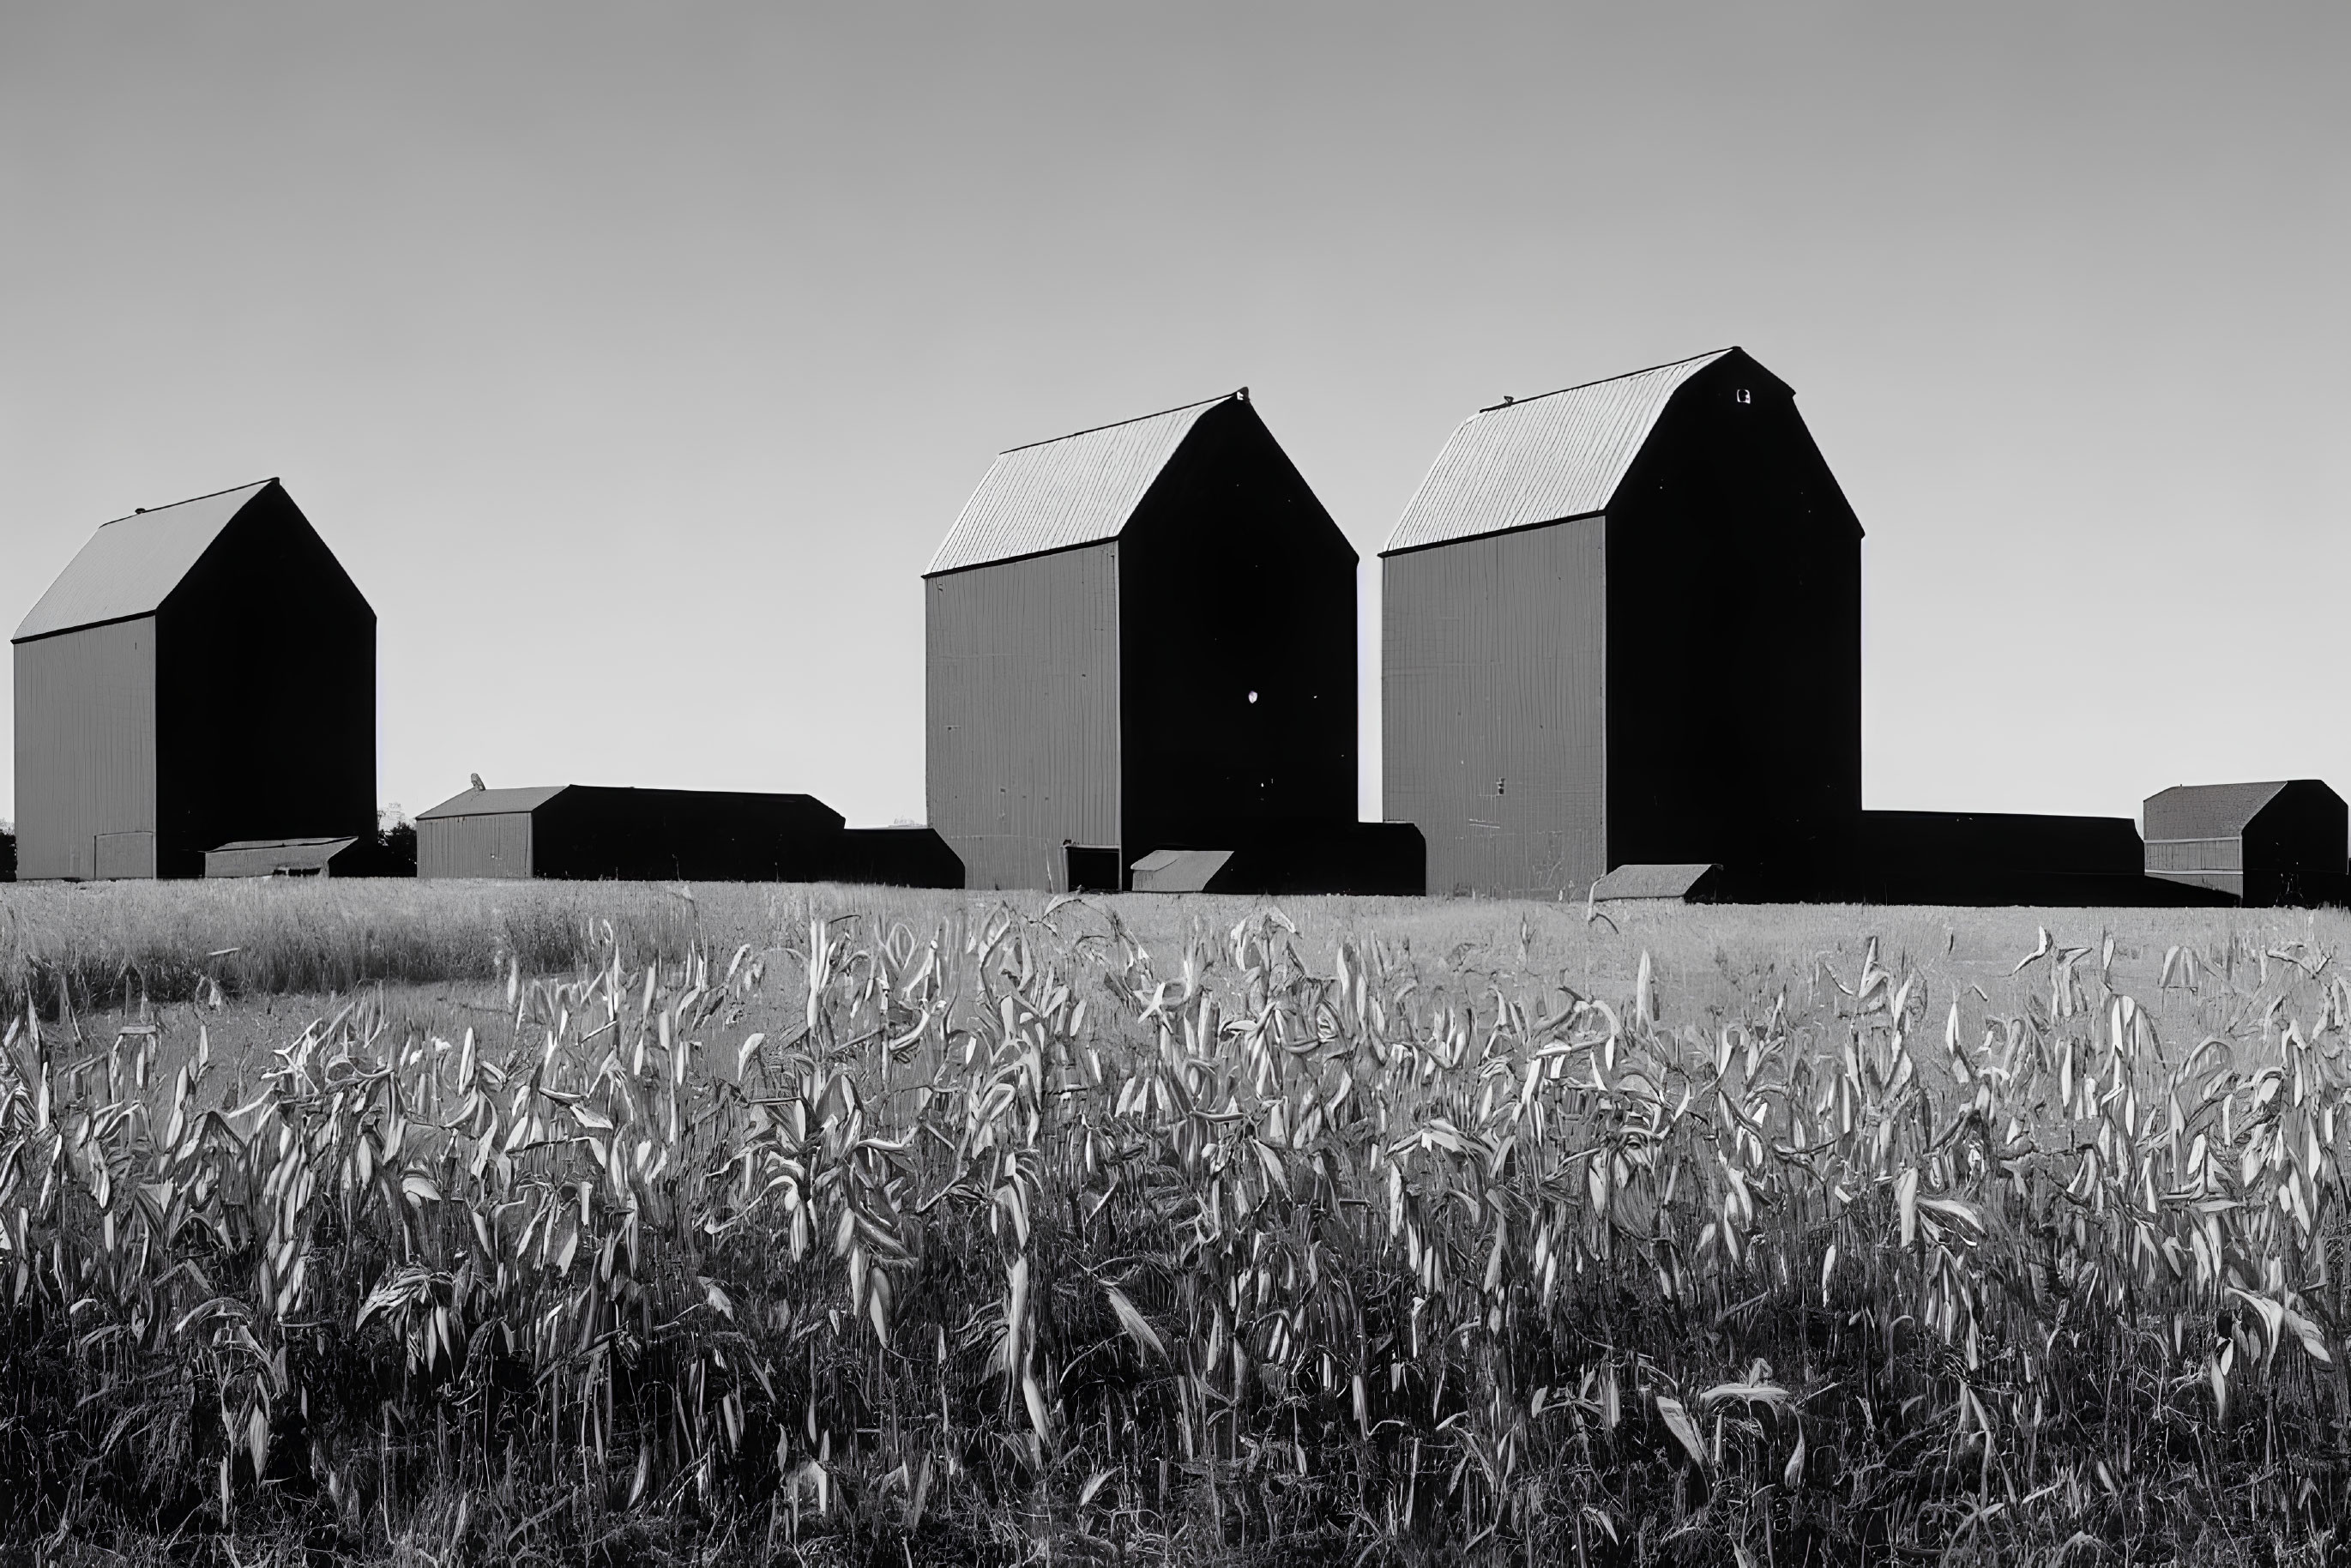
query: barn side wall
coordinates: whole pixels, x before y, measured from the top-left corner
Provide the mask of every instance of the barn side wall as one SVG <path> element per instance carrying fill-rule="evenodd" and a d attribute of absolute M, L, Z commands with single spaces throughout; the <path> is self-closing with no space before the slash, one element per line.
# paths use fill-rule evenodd
<path fill-rule="evenodd" d="M 158 875 L 202 876 L 204 852 L 228 841 L 373 834 L 376 826 L 375 617 L 366 601 L 290 499 L 273 486 L 248 504 L 167 599 L 158 613 Z"/>
<path fill-rule="evenodd" d="M 1535 897 L 1583 892 L 1607 869 L 1606 732 L 1604 698 L 1607 646 L 1605 523 L 1594 517 L 1384 558 L 1382 629 L 1384 815 L 1417 825 L 1426 841 L 1427 891 Z"/>
<path fill-rule="evenodd" d="M 1062 888 L 1065 844 L 1121 846 L 1119 712 L 1120 545 L 1114 542 L 977 568 L 925 580 L 926 796 L 930 823 L 961 860 L 970 889 Z"/>
<path fill-rule="evenodd" d="M 1228 847 L 1272 824 L 1352 826 L 1357 819 L 1356 558 L 1351 546 L 1249 403 L 1235 400 L 1204 415 L 1134 512 L 1120 540 L 1120 664 L 1125 864 L 1159 847 Z"/>
<path fill-rule="evenodd" d="M 1784 386 L 1743 355 L 1732 355 L 1696 375 L 1676 394 L 1612 501 L 1608 519 L 1608 863 L 1722 862 L 1749 897 L 1805 896 L 1833 890 L 1850 855 L 1861 802 L 1861 528 Z"/>
<path fill-rule="evenodd" d="M 528 878 L 533 875 L 532 817 L 527 811 L 420 820 L 416 822 L 419 878 Z"/>
<path fill-rule="evenodd" d="M 813 880 L 824 875 L 834 859 L 844 820 L 813 797 L 795 794 L 571 786 L 534 812 L 533 873 L 541 877 L 644 881 L 756 881 Z"/>
<path fill-rule="evenodd" d="M 14 647 L 15 755 L 18 880 L 94 877 L 99 838 L 107 834 L 110 848 L 124 842 L 113 835 L 143 834 L 150 849 L 139 858 L 152 870 L 156 816 L 156 624 L 150 616 L 21 643 Z M 124 869 L 120 854 L 110 854 L 110 871 Z"/>

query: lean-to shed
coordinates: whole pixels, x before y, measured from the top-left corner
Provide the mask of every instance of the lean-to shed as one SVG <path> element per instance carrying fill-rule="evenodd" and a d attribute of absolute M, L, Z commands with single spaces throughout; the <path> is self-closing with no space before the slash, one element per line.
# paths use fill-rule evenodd
<path fill-rule="evenodd" d="M 375 614 L 282 485 L 273 479 L 119 518 L 100 527 L 16 627 L 14 643 L 16 787 L 21 879 L 203 876 L 206 852 L 234 841 L 347 836 L 371 839 L 375 827 Z"/>
<path fill-rule="evenodd" d="M 416 821 L 419 877 L 745 881 L 807 881 L 825 878 L 839 856 L 844 819 L 822 802 L 808 795 L 559 785 L 467 790 L 417 815 Z"/>
<path fill-rule="evenodd" d="M 205 876 L 212 879 L 284 877 L 319 878 L 373 874 L 379 870 L 379 853 L 371 840 L 352 836 L 233 841 L 204 852 Z"/>
<path fill-rule="evenodd" d="M 1356 827 L 1355 554 L 1243 392 L 1002 453 L 963 509 L 925 574 L 928 820 L 962 859 L 971 888 L 1118 888 L 1134 862 L 1158 848 L 1237 848 L 1268 835 L 1343 835 Z"/>
<path fill-rule="evenodd" d="M 1832 885 L 1846 857 L 1860 801 L 1860 525 L 1797 411 L 1792 388 L 1737 348 L 1480 410 L 1453 433 L 1382 551 L 1384 814 L 1420 826 L 1431 892 L 1583 896 L 1604 873 L 1626 863 L 1719 863 L 1736 897 L 1782 897 Z"/>
<path fill-rule="evenodd" d="M 2346 802 L 2328 786 L 2316 779 L 2199 786 L 2174 786 L 2147 798 L 2143 806 L 2146 873 L 2147 876 L 2218 890 L 2254 907 L 2342 901 L 2346 894 Z"/>

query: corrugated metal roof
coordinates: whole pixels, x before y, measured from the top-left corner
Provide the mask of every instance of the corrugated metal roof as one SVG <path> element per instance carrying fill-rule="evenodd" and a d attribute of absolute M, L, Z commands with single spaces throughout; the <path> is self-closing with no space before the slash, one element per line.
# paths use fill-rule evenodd
<path fill-rule="evenodd" d="M 1108 540 L 1118 537 L 1154 482 L 1205 413 L 1240 395 L 1235 393 L 1001 453 L 963 509 L 924 574 L 928 576 Z"/>
<path fill-rule="evenodd" d="M 531 811 L 570 787 L 569 785 L 486 789 L 468 789 L 421 813 L 416 820 L 422 821 Z"/>
<path fill-rule="evenodd" d="M 1596 900 L 1639 898 L 1680 899 L 1688 895 L 1705 877 L 1719 869 L 1712 863 L 1630 863 L 1618 866 L 1599 880 L 1590 895 Z"/>
<path fill-rule="evenodd" d="M 1383 555 L 1604 511 L 1671 398 L 1694 374 L 1737 350 L 1723 350 L 1684 361 L 1481 410 L 1456 430 L 1413 497 L 1382 551 Z"/>
<path fill-rule="evenodd" d="M 2289 782 L 2280 780 L 2199 786 L 2174 786 L 2147 799 L 2143 804 L 2144 837 L 2150 841 L 2206 839 L 2236 836 Z"/>
<path fill-rule="evenodd" d="M 271 479 L 118 518 L 101 526 L 19 624 L 11 641 L 17 642 L 153 612 L 235 516 L 262 491 L 277 482 Z"/>

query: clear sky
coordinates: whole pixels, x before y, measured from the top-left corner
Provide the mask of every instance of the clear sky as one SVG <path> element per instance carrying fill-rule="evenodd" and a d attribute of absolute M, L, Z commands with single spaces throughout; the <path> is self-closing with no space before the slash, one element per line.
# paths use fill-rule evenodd
<path fill-rule="evenodd" d="M 2351 794 L 2345 595 L 2351 559 L 2351 7 L 2130 4 L 1523 6 L 1314 5 L 0 5 L 0 620 L 11 627 L 99 523 L 132 509 L 279 474 L 379 612 L 381 798 L 415 810 L 484 779 L 810 790 L 862 823 L 923 816 L 921 568 L 997 450 L 1244 385 L 1364 558 L 1364 809 L 1377 810 L 1376 549 L 1451 428 L 1477 407 L 1737 342 L 1786 380 L 1865 525 L 1865 800 L 1872 806 L 2126 813 L 2168 783 L 2316 774 Z"/>

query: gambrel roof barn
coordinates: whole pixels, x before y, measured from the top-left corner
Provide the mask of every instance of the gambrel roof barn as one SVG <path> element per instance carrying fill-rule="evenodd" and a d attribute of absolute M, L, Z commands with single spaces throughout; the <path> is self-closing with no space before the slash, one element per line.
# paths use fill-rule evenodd
<path fill-rule="evenodd" d="M 274 478 L 120 518 L 101 526 L 17 626 L 13 643 L 20 878 L 201 877 L 206 852 L 235 841 L 374 835 L 375 831 L 375 614 L 283 486 Z"/>
<path fill-rule="evenodd" d="M 1791 387 L 1737 348 L 1479 410 L 1454 432 L 1382 551 L 1384 774 L 1386 816 L 1417 823 L 1426 838 L 1430 890 L 1527 895 L 1583 894 L 1609 870 L 1625 864 L 1719 864 L 1739 896 L 1783 895 L 1833 883 L 1847 855 L 1860 804 L 1860 526 L 1800 415 Z"/>
<path fill-rule="evenodd" d="M 970 887 L 1120 887 L 1133 862 L 1161 847 L 1230 848 L 1277 825 L 1353 825 L 1355 814 L 1355 553 L 1242 392 L 1002 453 L 966 505 L 926 570 L 926 789 L 931 823 L 963 859 Z"/>

